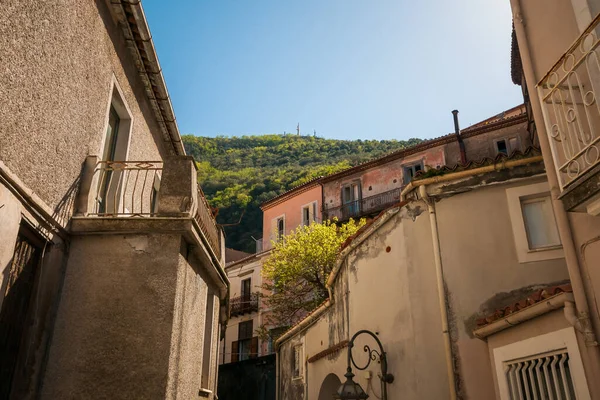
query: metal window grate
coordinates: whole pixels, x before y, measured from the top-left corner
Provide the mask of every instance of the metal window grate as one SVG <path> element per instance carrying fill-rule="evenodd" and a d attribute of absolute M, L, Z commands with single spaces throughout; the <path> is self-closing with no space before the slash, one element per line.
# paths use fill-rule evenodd
<path fill-rule="evenodd" d="M 509 391 L 511 400 L 575 400 L 576 398 L 569 362 L 570 360 L 569 355 L 566 349 L 557 351 L 505 363 L 505 373 L 509 388 Z"/>

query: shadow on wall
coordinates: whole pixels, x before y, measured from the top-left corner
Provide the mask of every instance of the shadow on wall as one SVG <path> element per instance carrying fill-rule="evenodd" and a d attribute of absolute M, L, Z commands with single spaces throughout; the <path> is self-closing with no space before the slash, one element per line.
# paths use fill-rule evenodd
<path fill-rule="evenodd" d="M 57 205 L 52 215 L 53 219 L 58 222 L 61 226 L 65 226 L 69 220 L 73 213 L 75 201 L 79 191 L 79 186 L 83 169 L 83 163 L 82 166 L 82 170 L 75 181 L 70 185 L 66 193 L 61 199 Z"/>

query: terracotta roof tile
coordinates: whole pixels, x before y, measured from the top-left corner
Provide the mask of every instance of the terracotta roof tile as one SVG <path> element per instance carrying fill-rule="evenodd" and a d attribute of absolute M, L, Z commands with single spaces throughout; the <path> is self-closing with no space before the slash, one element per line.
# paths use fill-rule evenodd
<path fill-rule="evenodd" d="M 512 82 L 517 85 L 522 85 L 522 78 L 523 70 L 521 57 L 520 55 L 518 43 L 513 23 L 512 29 L 511 40 L 511 74 Z"/>
<path fill-rule="evenodd" d="M 464 164 L 459 163 L 452 166 L 448 166 L 446 165 L 436 169 L 431 172 L 422 171 L 418 171 L 414 179 L 417 180 L 425 178 L 432 175 L 440 174 L 457 172 L 481 167 L 490 165 L 494 165 L 509 160 L 515 160 L 528 158 L 541 155 L 541 151 L 538 147 L 530 146 L 523 151 L 515 150 L 509 155 L 501 153 L 493 158 L 487 157 L 477 160 L 472 160 Z"/>
<path fill-rule="evenodd" d="M 513 313 L 524 309 L 549 298 L 565 292 L 572 292 L 572 288 L 570 284 L 565 284 L 563 285 L 553 286 L 535 291 L 525 298 L 521 300 L 496 310 L 495 312 L 485 317 L 481 318 L 476 321 L 478 329 L 480 328 L 505 317 Z"/>

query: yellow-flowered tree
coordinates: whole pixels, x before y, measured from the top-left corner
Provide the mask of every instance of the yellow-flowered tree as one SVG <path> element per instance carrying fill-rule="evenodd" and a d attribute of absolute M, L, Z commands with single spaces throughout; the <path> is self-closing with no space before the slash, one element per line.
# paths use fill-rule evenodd
<path fill-rule="evenodd" d="M 300 227 L 273 245 L 272 254 L 263 265 L 262 270 L 264 295 L 263 300 L 270 312 L 267 318 L 267 324 L 273 327 L 282 327 L 289 326 L 324 301 L 328 295 L 326 284 L 329 275 L 334 265 L 342 244 L 351 236 L 355 234 L 365 223 L 364 218 L 357 222 L 351 219 L 347 223 L 341 224 L 327 221 Z"/>

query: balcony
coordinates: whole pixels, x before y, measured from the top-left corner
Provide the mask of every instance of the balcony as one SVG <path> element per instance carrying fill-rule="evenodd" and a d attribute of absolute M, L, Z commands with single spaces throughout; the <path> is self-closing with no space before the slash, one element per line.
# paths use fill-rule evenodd
<path fill-rule="evenodd" d="M 237 316 L 258 311 L 258 305 L 259 297 L 258 293 L 250 293 L 252 294 L 236 297 L 231 299 L 230 302 L 231 311 L 230 313 L 231 317 Z"/>
<path fill-rule="evenodd" d="M 169 218 L 192 218 L 196 227 L 201 233 L 215 256 L 220 259 L 221 249 L 220 232 L 211 210 L 201 189 L 196 180 L 196 172 L 192 157 L 170 157 L 163 161 L 101 161 L 95 156 L 88 156 L 85 163 L 80 185 L 80 191 L 75 206 L 75 217 L 119 219 L 132 221 L 149 218 L 165 221 Z"/>
<path fill-rule="evenodd" d="M 340 221 L 345 221 L 351 218 L 359 218 L 377 213 L 394 204 L 400 201 L 400 196 L 402 188 L 398 188 L 384 192 L 348 203 L 339 206 L 327 208 L 323 210 L 324 219 L 331 219 L 336 218 Z"/>
<path fill-rule="evenodd" d="M 590 211 L 590 207 L 594 208 L 596 213 L 600 212 L 599 206 L 594 207 L 592 203 L 600 198 L 600 105 L 597 97 L 600 92 L 600 54 L 598 34 L 599 15 L 547 73 L 537 86 L 547 132 L 562 194 L 561 197 L 568 211 Z"/>

